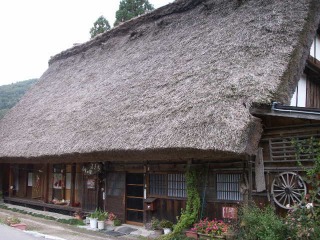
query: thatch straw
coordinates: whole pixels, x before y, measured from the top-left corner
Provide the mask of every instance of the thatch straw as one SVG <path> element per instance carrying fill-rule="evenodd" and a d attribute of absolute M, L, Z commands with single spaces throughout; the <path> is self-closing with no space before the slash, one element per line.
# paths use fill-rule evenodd
<path fill-rule="evenodd" d="M 186 149 L 198 151 L 226 152 L 236 154 L 252 154 L 256 152 L 261 132 L 260 121 L 250 114 L 250 105 L 255 104 L 268 104 L 272 101 L 288 102 L 301 73 L 318 24 L 320 9 L 318 0 L 216 0 L 212 1 L 194 0 L 181 0 L 168 5 L 143 16 L 132 20 L 86 43 L 72 48 L 57 55 L 50 60 L 50 67 L 43 75 L 40 80 L 11 112 L 7 114 L 0 124 L 0 157 L 29 157 L 52 156 L 77 153 L 104 152 L 106 157 L 113 152 L 135 151 L 140 153 L 154 151 L 161 153 L 161 149 Z"/>

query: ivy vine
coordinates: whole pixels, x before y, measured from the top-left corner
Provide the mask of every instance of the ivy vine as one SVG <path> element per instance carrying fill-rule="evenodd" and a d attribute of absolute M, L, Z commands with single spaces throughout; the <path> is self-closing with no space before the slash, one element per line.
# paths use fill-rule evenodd
<path fill-rule="evenodd" d="M 190 169 L 190 167 L 186 174 L 187 198 L 186 208 L 185 210 L 181 209 L 181 215 L 179 219 L 177 224 L 175 226 L 173 232 L 173 234 L 177 234 L 182 232 L 184 229 L 189 227 L 195 222 L 198 220 L 198 217 L 201 203 L 200 198 L 197 187 L 198 183 L 199 172 L 195 169 Z"/>

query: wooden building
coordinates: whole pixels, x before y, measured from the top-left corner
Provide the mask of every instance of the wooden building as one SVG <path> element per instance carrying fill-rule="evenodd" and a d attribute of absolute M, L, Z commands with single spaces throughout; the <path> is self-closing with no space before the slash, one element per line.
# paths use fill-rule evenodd
<path fill-rule="evenodd" d="M 234 216 L 232 207 L 251 199 L 264 202 L 278 200 L 271 192 L 273 180 L 282 172 L 300 173 L 286 141 L 293 136 L 304 137 L 318 134 L 320 117 L 314 107 L 319 109 L 319 65 L 316 54 L 309 56 L 317 41 L 312 46 L 319 24 L 320 4 L 318 0 L 245 0 L 180 0 L 124 23 L 83 44 L 75 46 L 51 58 L 48 69 L 38 82 L 0 122 L 0 160 L 2 172 L 2 187 L 5 194 L 5 201 L 53 211 L 71 212 L 76 210 L 91 211 L 98 207 L 114 212 L 122 221 L 137 224 L 147 223 L 153 215 L 162 219 L 175 220 L 185 206 L 187 198 L 185 172 L 191 168 L 198 168 L 202 177 L 198 184 L 202 202 L 201 216 L 230 218 Z M 300 107 L 301 95 L 305 88 L 305 105 Z M 284 107 L 292 101 L 299 105 Z"/>

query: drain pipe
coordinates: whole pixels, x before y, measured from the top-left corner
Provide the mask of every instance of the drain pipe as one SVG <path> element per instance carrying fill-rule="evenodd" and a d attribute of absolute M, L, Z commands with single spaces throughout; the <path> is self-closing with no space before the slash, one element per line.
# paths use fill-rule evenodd
<path fill-rule="evenodd" d="M 277 104 L 281 104 L 277 102 L 273 102 L 272 105 L 271 110 L 274 111 L 284 112 L 295 113 L 300 113 L 309 114 L 320 115 L 320 112 L 306 111 L 299 110 L 287 109 L 281 109 L 277 108 Z"/>

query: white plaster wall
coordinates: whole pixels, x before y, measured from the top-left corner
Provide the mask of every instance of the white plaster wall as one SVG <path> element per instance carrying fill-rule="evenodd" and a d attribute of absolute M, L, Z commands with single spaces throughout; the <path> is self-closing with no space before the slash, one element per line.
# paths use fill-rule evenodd
<path fill-rule="evenodd" d="M 316 36 L 312 44 L 310 51 L 310 55 L 315 58 L 319 60 L 320 60 L 320 39 L 319 35 L 316 35 Z"/>
<path fill-rule="evenodd" d="M 295 90 L 295 91 L 291 100 L 290 106 L 303 107 L 307 106 L 306 105 L 306 76 L 307 75 L 303 74 L 300 79 L 298 83 L 298 85 Z M 320 57 L 320 54 L 319 55 Z"/>

